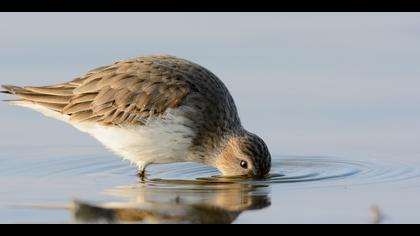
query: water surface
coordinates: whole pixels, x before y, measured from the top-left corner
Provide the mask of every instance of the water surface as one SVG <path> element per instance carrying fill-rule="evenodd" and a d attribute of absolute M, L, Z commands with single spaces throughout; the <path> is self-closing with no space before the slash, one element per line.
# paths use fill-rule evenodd
<path fill-rule="evenodd" d="M 104 150 L 90 137 L 63 123 L 46 118 L 36 112 L 0 103 L 0 223 L 37 222 L 57 223 L 90 222 L 170 222 L 197 223 L 217 220 L 227 223 L 420 223 L 420 181 L 418 174 L 420 167 L 420 66 L 420 13 L 0 13 L 0 84 L 31 85 L 48 85 L 69 81 L 91 69 L 130 57 L 148 54 L 171 54 L 188 59 L 206 67 L 223 80 L 235 100 L 243 126 L 262 137 L 274 155 L 274 166 L 271 178 L 263 181 L 250 181 L 214 178 L 219 173 L 208 167 L 191 164 L 180 164 L 152 167 L 146 180 L 140 183 L 135 174 L 135 168 Z M 0 100 L 12 98 L 4 94 L 0 94 Z"/>
<path fill-rule="evenodd" d="M 97 147 L 76 147 L 72 148 L 56 147 L 18 149 L 14 148 L 3 148 L 0 154 L 0 222 L 13 223 L 298 223 L 302 222 L 313 223 L 371 223 L 376 221 L 387 223 L 409 222 L 418 223 L 420 219 L 420 207 L 418 203 L 420 180 L 420 164 L 415 161 L 396 162 L 391 159 L 365 160 L 354 158 L 352 160 L 336 157 L 298 156 L 274 156 L 273 168 L 270 176 L 264 180 L 255 180 L 220 177 L 216 169 L 202 165 L 190 163 L 151 166 L 147 176 L 143 181 L 136 177 L 134 167 Z"/>

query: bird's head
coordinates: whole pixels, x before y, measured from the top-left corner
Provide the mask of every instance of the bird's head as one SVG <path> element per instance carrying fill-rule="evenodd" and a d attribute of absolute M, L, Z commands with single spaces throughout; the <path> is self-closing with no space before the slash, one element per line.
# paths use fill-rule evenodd
<path fill-rule="evenodd" d="M 269 174 L 271 167 L 271 156 L 266 144 L 261 138 L 256 135 L 246 131 L 244 131 L 227 138 L 222 151 L 216 158 L 215 165 L 224 176 L 245 176 L 257 178 L 263 178 Z"/>

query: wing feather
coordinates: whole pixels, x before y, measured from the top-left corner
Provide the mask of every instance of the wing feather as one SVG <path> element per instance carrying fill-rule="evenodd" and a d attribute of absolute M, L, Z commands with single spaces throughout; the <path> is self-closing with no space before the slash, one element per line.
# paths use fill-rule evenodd
<path fill-rule="evenodd" d="M 70 121 L 87 122 L 98 122 L 104 125 L 117 125 L 144 124 L 146 119 L 152 116 L 158 116 L 164 113 L 167 109 L 179 106 L 191 90 L 184 76 L 192 76 L 180 71 L 178 66 L 179 60 L 173 56 L 166 62 L 168 58 L 147 56 L 117 62 L 111 65 L 100 67 L 90 71 L 85 75 L 63 84 L 41 87 L 29 87 L 3 86 L 6 91 L 19 97 L 23 100 L 35 103 L 57 112 L 70 116 Z"/>

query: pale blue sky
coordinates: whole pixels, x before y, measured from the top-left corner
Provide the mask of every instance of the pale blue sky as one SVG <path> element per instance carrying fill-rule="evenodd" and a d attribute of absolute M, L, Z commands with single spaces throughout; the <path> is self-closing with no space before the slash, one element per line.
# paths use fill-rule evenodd
<path fill-rule="evenodd" d="M 264 138 L 274 154 L 357 156 L 420 156 L 420 14 L 416 13 L 0 13 L 0 84 L 39 85 L 63 82 L 74 78 L 92 68 L 133 56 L 164 53 L 186 58 L 207 67 L 225 82 L 235 99 L 244 125 Z M 23 148 L 27 145 L 59 145 L 63 146 L 86 145 L 98 145 L 94 140 L 65 124 L 45 118 L 32 111 L 0 104 L 0 139 L 3 145 L 11 145 Z M 2 94 L 0 99 L 7 99 Z"/>

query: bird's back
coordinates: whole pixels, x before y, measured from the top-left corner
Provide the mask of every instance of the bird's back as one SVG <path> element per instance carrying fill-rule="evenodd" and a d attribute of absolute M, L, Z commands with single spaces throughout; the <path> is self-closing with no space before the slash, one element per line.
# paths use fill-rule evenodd
<path fill-rule="evenodd" d="M 234 102 L 228 90 L 220 79 L 204 67 L 186 60 L 167 55 L 150 55 L 119 61 L 110 65 L 100 67 L 90 71 L 86 74 L 69 82 L 50 86 L 38 87 L 31 87 L 3 86 L 7 92 L 15 95 L 20 98 L 9 102 L 14 104 L 32 108 L 52 117 L 79 124 L 93 124 L 105 127 L 143 127 L 151 120 L 155 120 L 167 116 L 169 111 L 186 119 L 181 124 L 192 131 L 185 135 L 192 139 L 190 145 L 195 152 L 202 153 L 216 144 L 223 135 L 241 125 Z"/>

